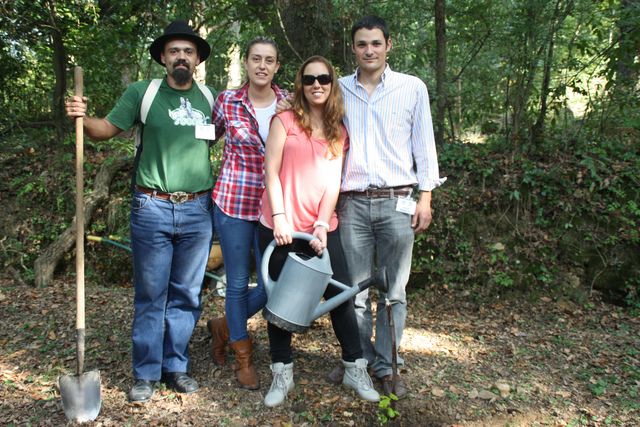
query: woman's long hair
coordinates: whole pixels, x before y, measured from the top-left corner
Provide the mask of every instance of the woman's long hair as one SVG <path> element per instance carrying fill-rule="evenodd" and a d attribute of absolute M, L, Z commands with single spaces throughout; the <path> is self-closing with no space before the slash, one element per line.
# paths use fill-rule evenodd
<path fill-rule="evenodd" d="M 302 65 L 296 74 L 294 98 L 292 108 L 297 122 L 310 137 L 312 133 L 310 114 L 310 108 L 308 102 L 305 97 L 302 82 L 302 76 L 307 65 L 318 62 L 326 65 L 332 80 L 330 94 L 324 107 L 323 122 L 325 138 L 328 142 L 328 149 L 333 159 L 342 155 L 343 145 L 343 132 L 342 123 L 344 115 L 344 107 L 342 94 L 335 71 L 331 63 L 325 58 L 321 56 L 311 56 Z"/>

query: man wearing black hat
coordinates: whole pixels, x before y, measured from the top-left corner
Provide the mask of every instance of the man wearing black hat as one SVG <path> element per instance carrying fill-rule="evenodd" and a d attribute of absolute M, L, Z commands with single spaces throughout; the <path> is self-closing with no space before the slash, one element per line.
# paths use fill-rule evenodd
<path fill-rule="evenodd" d="M 210 191 L 214 183 L 209 156 L 209 140 L 215 139 L 211 122 L 210 91 L 192 80 L 195 67 L 210 55 L 210 46 L 184 20 L 171 23 L 149 48 L 152 58 L 166 68 L 166 76 L 162 79 L 139 81 L 130 85 L 106 118 L 84 117 L 84 127 L 87 134 L 93 140 L 106 140 L 135 125 L 139 126 L 141 144 L 137 150 L 130 224 L 134 271 L 134 316 L 132 328 L 133 355 L 132 362 L 135 383 L 128 394 L 131 402 L 147 402 L 153 395 L 156 382 L 160 380 L 176 391 L 190 394 L 198 389 L 197 381 L 187 375 L 189 340 L 201 313 L 199 295 L 210 247 L 212 232 Z M 67 115 L 72 118 L 85 116 L 87 99 L 73 96 L 66 103 Z"/>

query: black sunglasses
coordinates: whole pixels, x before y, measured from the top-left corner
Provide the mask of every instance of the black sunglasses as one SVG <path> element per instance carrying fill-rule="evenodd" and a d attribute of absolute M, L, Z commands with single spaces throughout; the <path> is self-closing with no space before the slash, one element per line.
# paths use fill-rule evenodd
<path fill-rule="evenodd" d="M 316 80 L 318 81 L 320 85 L 326 85 L 331 83 L 332 82 L 332 78 L 330 74 L 321 74 L 317 76 L 311 75 L 303 75 L 302 78 L 302 84 L 306 86 L 310 86 L 313 85 Z"/>

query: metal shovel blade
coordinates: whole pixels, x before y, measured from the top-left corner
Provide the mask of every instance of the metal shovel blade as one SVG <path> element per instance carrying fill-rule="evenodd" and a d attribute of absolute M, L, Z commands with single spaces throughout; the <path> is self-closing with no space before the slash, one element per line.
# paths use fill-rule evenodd
<path fill-rule="evenodd" d="M 99 371 L 84 372 L 80 375 L 64 375 L 59 378 L 59 386 L 65 414 L 68 419 L 78 422 L 94 421 L 100 412 L 101 404 L 101 398 L 100 375 Z"/>

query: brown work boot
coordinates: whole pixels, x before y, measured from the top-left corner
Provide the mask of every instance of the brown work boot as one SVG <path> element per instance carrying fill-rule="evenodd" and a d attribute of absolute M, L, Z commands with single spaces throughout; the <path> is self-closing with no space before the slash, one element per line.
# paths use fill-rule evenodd
<path fill-rule="evenodd" d="M 327 376 L 328 381 L 332 384 L 337 385 L 343 384 L 342 383 L 345 371 L 344 365 L 340 365 L 335 367 Z"/>
<path fill-rule="evenodd" d="M 236 356 L 234 369 L 236 374 L 236 377 L 242 388 L 253 390 L 257 390 L 259 387 L 259 381 L 256 370 L 252 362 L 252 343 L 250 339 L 243 340 L 230 343 L 231 348 L 235 351 Z"/>
<path fill-rule="evenodd" d="M 408 390 L 404 380 L 401 379 L 399 374 L 396 374 L 395 381 L 395 385 L 393 379 L 393 374 L 389 374 L 379 379 L 382 384 L 383 393 L 388 396 L 392 393 L 399 399 L 404 398 L 407 394 Z"/>
<path fill-rule="evenodd" d="M 225 316 L 210 320 L 207 323 L 207 327 L 211 335 L 211 355 L 215 364 L 219 366 L 224 366 L 226 361 L 226 349 L 229 339 L 229 330 L 227 324 L 226 318 Z"/>

